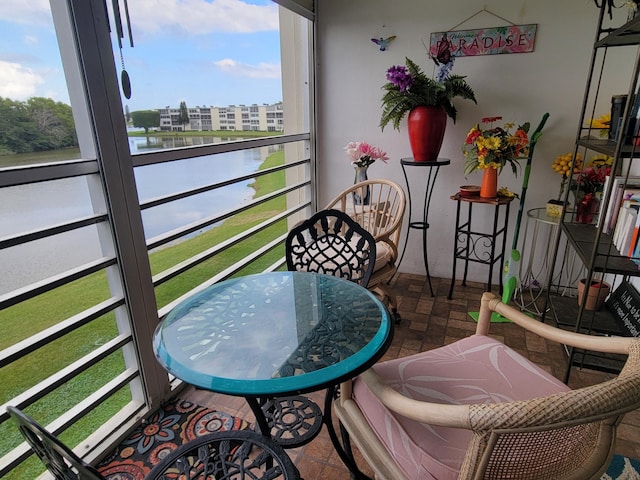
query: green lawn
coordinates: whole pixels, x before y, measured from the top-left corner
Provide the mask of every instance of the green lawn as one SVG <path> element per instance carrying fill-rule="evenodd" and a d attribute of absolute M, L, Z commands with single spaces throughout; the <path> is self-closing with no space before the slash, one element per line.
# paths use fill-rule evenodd
<path fill-rule="evenodd" d="M 105 272 L 99 272 L 12 307 L 0 311 L 0 325 L 6 333 L 0 341 L 0 348 L 5 348 L 90 307 L 110 297 Z M 4 403 L 42 380 L 55 373 L 117 335 L 115 316 L 112 312 L 61 338 L 2 369 L 0 402 Z M 150 255 L 152 273 L 160 272 L 283 211 L 286 200 L 282 197 L 252 208 L 193 238 L 156 251 Z M 217 258 L 213 258 L 156 288 L 157 307 L 165 305 L 285 232 L 287 223 L 283 221 L 227 250 Z M 109 357 L 28 408 L 26 412 L 46 424 L 96 390 L 124 369 L 124 360 L 119 352 Z M 114 414 L 131 398 L 126 388 L 95 410 L 74 428 L 66 432 L 62 439 L 72 446 Z M 258 197 L 284 187 L 286 174 L 281 171 L 258 178 L 253 186 Z M 0 425 L 0 457 L 20 443 L 21 438 L 11 421 Z M 240 273 L 245 274 L 259 272 L 285 254 L 282 245 Z M 7 476 L 8 480 L 34 478 L 41 467 L 38 462 L 25 462 L 24 466 Z M 284 151 L 269 156 L 260 168 L 267 168 L 284 163 Z"/>

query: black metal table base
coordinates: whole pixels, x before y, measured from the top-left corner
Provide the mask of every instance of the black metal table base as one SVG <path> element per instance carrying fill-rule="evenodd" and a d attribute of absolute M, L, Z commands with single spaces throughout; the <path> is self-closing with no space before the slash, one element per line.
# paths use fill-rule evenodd
<path fill-rule="evenodd" d="M 256 418 L 256 429 L 264 436 L 272 438 L 275 442 L 283 448 L 293 448 L 307 444 L 319 434 L 323 423 L 326 426 L 334 448 L 345 465 L 349 469 L 351 477 L 356 480 L 373 480 L 359 470 L 352 453 L 347 433 L 341 428 L 341 432 L 344 445 L 339 440 L 333 424 L 332 409 L 332 403 L 336 397 L 336 386 L 327 387 L 324 403 L 324 412 L 317 404 L 307 397 L 299 396 L 279 397 L 273 400 L 262 402 L 256 398 L 248 397 L 247 400 Z"/>
<path fill-rule="evenodd" d="M 336 397 L 336 387 L 329 387 L 326 392 L 324 410 L 323 420 L 326 426 L 334 448 L 345 465 L 349 470 L 351 478 L 355 480 L 373 480 L 360 471 L 355 461 L 351 448 L 348 434 L 340 423 L 340 430 L 344 445 L 340 443 L 340 441 L 333 425 L 332 412 L 332 403 Z"/>
<path fill-rule="evenodd" d="M 318 435 L 322 427 L 323 413 L 319 406 L 306 396 L 288 396 L 275 398 L 265 403 L 262 408 L 270 428 L 270 435 L 278 444 L 285 448 L 293 448 L 307 444 Z"/>

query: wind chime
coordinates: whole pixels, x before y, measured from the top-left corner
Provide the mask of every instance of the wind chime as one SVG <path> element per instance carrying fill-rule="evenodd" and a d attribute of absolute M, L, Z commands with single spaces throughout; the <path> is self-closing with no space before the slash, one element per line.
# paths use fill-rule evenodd
<path fill-rule="evenodd" d="M 114 20 L 118 42 L 122 70 L 120 76 L 122 92 L 127 99 L 131 99 L 131 83 L 129 75 L 126 70 L 125 65 L 122 47 L 123 47 L 124 31 L 119 0 L 112 0 Z M 124 4 L 124 9 L 130 46 L 134 47 L 131 24 L 128 6 L 128 0 L 123 0 Z"/>

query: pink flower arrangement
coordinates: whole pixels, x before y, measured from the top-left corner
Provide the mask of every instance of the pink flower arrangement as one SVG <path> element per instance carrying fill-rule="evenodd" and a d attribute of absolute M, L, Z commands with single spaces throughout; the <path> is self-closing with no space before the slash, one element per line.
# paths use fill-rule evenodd
<path fill-rule="evenodd" d="M 355 167 L 367 167 L 372 164 L 377 160 L 380 160 L 386 163 L 388 159 L 387 153 L 378 147 L 375 147 L 365 142 L 350 142 L 345 148 L 352 165 Z"/>

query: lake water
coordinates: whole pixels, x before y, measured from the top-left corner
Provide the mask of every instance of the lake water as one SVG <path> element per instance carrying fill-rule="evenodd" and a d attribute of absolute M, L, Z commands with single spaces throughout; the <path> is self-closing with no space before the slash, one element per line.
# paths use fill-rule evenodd
<path fill-rule="evenodd" d="M 231 179 L 255 172 L 273 149 L 263 148 L 244 150 L 215 155 L 210 155 L 177 162 L 171 162 L 135 168 L 135 176 L 139 199 L 143 202 L 159 197 Z M 255 192 L 249 185 L 252 181 L 245 181 L 209 192 L 176 201 L 166 205 L 145 210 L 142 213 L 146 237 L 150 238 L 213 214 L 220 213 L 246 203 L 252 198 Z M 194 145 L 210 142 L 214 137 L 161 137 L 153 139 L 150 146 L 146 139 L 141 137 L 133 137 L 128 140 L 132 152 L 171 148 L 175 146 L 183 146 L 185 140 Z"/>
<path fill-rule="evenodd" d="M 0 237 L 10 236 L 53 225 L 106 210 L 102 202 L 91 197 L 86 178 L 81 177 L 0 189 Z M 97 227 L 91 226 L 80 230 L 0 251 L 0 264 L 3 273 L 0 277 L 0 294 L 7 292 L 100 257 L 112 254 L 112 245 L 99 245 Z M 226 180 L 254 172 L 276 147 L 264 147 L 141 167 L 134 170 L 140 202 Z M 148 239 L 209 216 L 218 214 L 246 203 L 252 198 L 255 192 L 249 185 L 250 180 L 142 211 L 145 236 Z M 132 153 L 196 144 L 212 143 L 221 139 L 212 137 L 149 137 L 130 137 L 129 142 Z M 54 152 L 56 160 L 77 158 L 77 151 Z M 14 156 L 17 164 L 34 161 L 34 155 Z"/>

